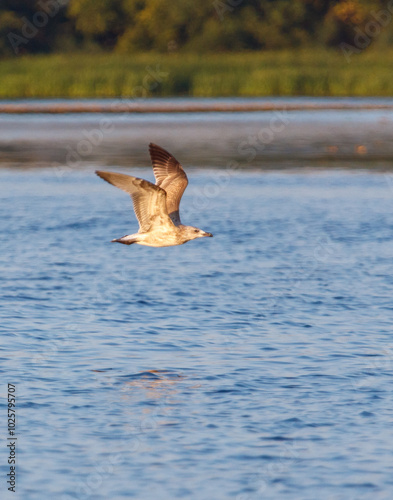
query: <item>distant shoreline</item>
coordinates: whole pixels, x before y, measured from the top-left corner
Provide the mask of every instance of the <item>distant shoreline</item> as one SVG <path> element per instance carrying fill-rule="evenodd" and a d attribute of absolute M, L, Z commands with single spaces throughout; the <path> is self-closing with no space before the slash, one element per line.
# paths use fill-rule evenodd
<path fill-rule="evenodd" d="M 77 102 L 61 103 L 52 102 L 38 103 L 0 103 L 0 114 L 54 114 L 105 113 L 178 113 L 241 112 L 297 111 L 344 110 L 393 110 L 393 104 L 363 103 L 339 103 L 335 102 L 307 103 L 293 103 L 289 102 L 275 103 L 265 101 L 245 103 L 213 102 L 209 103 L 205 102 L 185 103 L 186 102 L 159 103 L 155 102 L 151 103 L 147 101 L 142 103 L 124 99 L 123 103 L 114 101 L 106 103 L 81 103 Z"/>
<path fill-rule="evenodd" d="M 270 100 L 277 106 L 276 98 L 329 98 L 344 99 L 350 96 L 354 98 L 378 98 L 393 99 L 392 71 L 387 61 L 393 60 L 393 49 L 383 50 L 366 50 L 360 54 L 354 55 L 349 63 L 340 51 L 316 49 L 250 53 L 206 54 L 164 54 L 148 53 L 128 54 L 76 53 L 24 56 L 0 61 L 0 102 L 3 112 L 29 112 L 30 108 L 22 111 L 8 107 L 9 111 L 4 110 L 4 104 L 23 104 L 12 99 L 113 99 L 125 104 L 136 103 L 136 108 L 132 112 L 151 112 L 150 108 L 145 111 L 144 105 L 150 105 L 149 99 L 182 98 L 254 99 L 258 102 Z M 252 103 L 246 109 L 238 107 L 233 111 L 263 111 L 277 108 L 264 104 L 261 108 Z M 79 107 L 74 112 L 116 112 L 116 110 L 97 108 L 81 109 L 82 102 L 78 102 Z M 155 112 L 188 112 L 206 110 L 175 107 L 176 109 L 159 109 Z M 57 107 L 50 111 L 44 109 L 39 112 L 72 112 Z M 226 107 L 218 111 L 232 111 Z M 217 111 L 209 107 L 208 111 Z"/>

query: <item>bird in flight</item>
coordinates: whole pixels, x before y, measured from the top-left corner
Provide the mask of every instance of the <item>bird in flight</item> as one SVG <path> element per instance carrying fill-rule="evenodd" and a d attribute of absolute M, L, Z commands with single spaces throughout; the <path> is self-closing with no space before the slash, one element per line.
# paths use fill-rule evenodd
<path fill-rule="evenodd" d="M 181 198 L 188 184 L 187 176 L 181 165 L 169 152 L 157 145 L 150 143 L 149 148 L 156 184 L 139 178 L 119 173 L 112 172 L 96 171 L 97 175 L 109 183 L 128 193 L 132 198 L 134 210 L 140 226 L 137 233 L 121 237 L 111 241 L 130 245 L 134 243 L 147 246 L 162 247 L 180 245 L 197 238 L 214 236 L 212 234 L 192 226 L 183 225 L 180 218 L 179 209 Z"/>

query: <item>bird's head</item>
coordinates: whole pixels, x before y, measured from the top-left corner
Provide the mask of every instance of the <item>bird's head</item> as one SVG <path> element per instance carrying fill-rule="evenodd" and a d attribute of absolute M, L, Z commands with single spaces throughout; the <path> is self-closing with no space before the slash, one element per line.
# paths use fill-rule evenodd
<path fill-rule="evenodd" d="M 198 238 L 205 237 L 213 237 L 213 235 L 198 228 L 191 226 L 185 226 L 185 237 L 186 235 L 188 241 L 191 240 Z"/>

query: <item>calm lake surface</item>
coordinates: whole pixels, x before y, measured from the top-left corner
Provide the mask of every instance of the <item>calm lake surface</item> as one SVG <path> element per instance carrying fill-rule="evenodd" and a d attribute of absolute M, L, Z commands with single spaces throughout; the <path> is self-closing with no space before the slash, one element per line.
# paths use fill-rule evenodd
<path fill-rule="evenodd" d="M 40 161 L 2 161 L 0 171 L 0 300 L 2 434 L 6 433 L 6 383 L 16 384 L 17 408 L 17 494 L 7 493 L 5 474 L 9 472 L 5 439 L 0 454 L 1 498 L 27 500 L 85 500 L 262 499 L 325 500 L 392 499 L 393 489 L 393 416 L 392 405 L 393 345 L 393 173 L 375 168 L 375 163 L 352 160 L 350 171 L 337 160 L 331 168 L 302 168 L 302 159 L 286 170 L 264 170 L 250 160 L 246 169 L 227 167 L 228 152 L 220 168 L 187 168 L 190 184 L 182 200 L 183 220 L 215 234 L 213 238 L 197 240 L 178 247 L 160 249 L 112 244 L 110 240 L 138 229 L 129 196 L 93 175 L 99 161 L 55 168 L 35 168 Z M 110 168 L 153 180 L 152 168 L 122 168 L 123 162 L 109 164 Z M 183 162 L 181 143 L 171 151 Z M 239 124 L 237 142 L 247 138 Z M 17 140 L 10 138 L 9 146 L 17 151 Z M 23 130 L 24 117 L 13 117 Z M 129 165 L 135 165 L 139 156 L 130 156 Z M 147 165 L 147 144 L 143 142 L 144 156 Z M 276 160 L 275 169 L 287 165 Z M 0 117 L 0 126 L 10 117 Z"/>

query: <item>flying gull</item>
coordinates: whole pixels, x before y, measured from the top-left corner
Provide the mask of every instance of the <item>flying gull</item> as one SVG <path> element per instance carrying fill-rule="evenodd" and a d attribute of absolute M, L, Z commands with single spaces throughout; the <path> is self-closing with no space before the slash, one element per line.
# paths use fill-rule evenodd
<path fill-rule="evenodd" d="M 140 226 L 138 233 L 127 235 L 111 241 L 130 245 L 134 243 L 155 247 L 162 247 L 180 245 L 197 238 L 204 237 L 212 237 L 212 234 L 192 226 L 183 225 L 180 218 L 179 209 L 181 198 L 188 184 L 187 176 L 181 165 L 169 152 L 157 145 L 150 143 L 149 148 L 156 184 L 151 183 L 145 180 L 124 174 L 112 172 L 96 171 L 97 175 L 109 183 L 121 189 L 131 195 L 134 210 Z"/>

